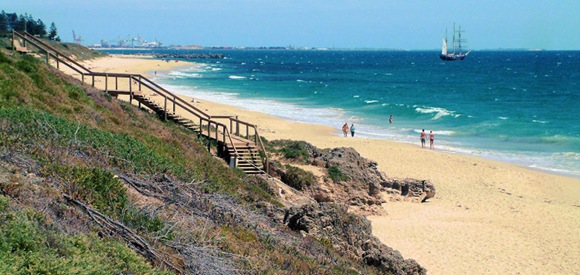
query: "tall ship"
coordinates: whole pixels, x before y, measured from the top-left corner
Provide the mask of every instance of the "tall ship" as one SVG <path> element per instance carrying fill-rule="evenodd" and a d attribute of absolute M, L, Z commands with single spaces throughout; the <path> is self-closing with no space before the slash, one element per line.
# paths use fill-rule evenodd
<path fill-rule="evenodd" d="M 447 61 L 463 60 L 471 51 L 463 52 L 462 46 L 462 42 L 466 42 L 462 37 L 461 25 L 456 31 L 455 24 L 453 26 L 453 33 L 452 38 L 451 49 L 448 47 L 447 32 L 446 30 L 446 35 L 443 40 L 442 49 L 440 56 L 441 59 Z"/>

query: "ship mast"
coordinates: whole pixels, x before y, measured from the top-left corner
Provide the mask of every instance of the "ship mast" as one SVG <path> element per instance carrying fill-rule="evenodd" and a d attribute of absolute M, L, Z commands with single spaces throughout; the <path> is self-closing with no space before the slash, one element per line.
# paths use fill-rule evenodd
<path fill-rule="evenodd" d="M 453 54 L 455 54 L 456 50 L 456 40 L 455 36 L 456 32 L 455 27 L 455 22 L 453 25 L 453 35 L 452 42 Z"/>
<path fill-rule="evenodd" d="M 462 30 L 461 32 L 461 26 L 459 26 L 458 33 L 458 46 L 459 54 L 462 54 L 462 48 L 461 43 L 462 41 L 461 34 Z"/>

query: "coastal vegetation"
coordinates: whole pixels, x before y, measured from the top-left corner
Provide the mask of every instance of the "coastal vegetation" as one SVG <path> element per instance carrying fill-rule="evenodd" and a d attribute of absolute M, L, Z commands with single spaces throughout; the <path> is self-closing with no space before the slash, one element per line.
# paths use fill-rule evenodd
<path fill-rule="evenodd" d="M 45 23 L 40 19 L 34 19 L 32 15 L 28 14 L 21 15 L 23 14 L 18 15 L 15 13 L 6 13 L 3 9 L 0 13 L 0 33 L 8 32 L 13 30 L 17 31 L 22 32 L 26 31 L 31 34 L 42 38 L 46 38 L 52 41 L 60 41 L 57 28 L 54 22 L 50 25 L 48 32 Z"/>
<path fill-rule="evenodd" d="M 342 210 L 333 210 L 333 220 L 339 219 L 343 227 L 332 235 L 304 236 L 296 232 L 309 226 L 289 227 L 300 220 L 287 220 L 283 204 L 260 178 L 241 174 L 210 154 L 201 139 L 191 132 L 172 123 L 160 121 L 155 115 L 112 97 L 59 72 L 29 55 L 21 55 L 7 49 L 0 50 L 0 270 L 15 274 L 42 273 L 68 273 L 147 274 L 185 273 L 221 274 L 232 273 L 272 273 L 305 274 L 312 273 L 367 274 L 390 273 L 397 269 L 380 254 L 386 249 L 373 242 L 373 253 L 366 256 L 364 262 L 356 252 L 362 241 L 352 242 L 344 240 L 350 235 L 371 238 L 368 222 L 363 224 L 361 217 Z M 296 175 L 297 188 L 311 185 L 315 177 L 299 169 L 289 168 Z M 302 146 L 287 151 L 289 157 L 304 158 Z M 413 261 L 404 261 L 400 260 L 408 270 L 423 270 Z M 323 209 L 335 209 L 330 203 Z M 364 230 L 363 234 L 351 230 Z"/>

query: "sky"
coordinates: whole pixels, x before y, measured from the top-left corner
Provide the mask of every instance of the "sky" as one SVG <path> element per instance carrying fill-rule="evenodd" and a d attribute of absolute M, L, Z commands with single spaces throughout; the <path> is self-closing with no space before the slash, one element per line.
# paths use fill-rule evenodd
<path fill-rule="evenodd" d="M 476 50 L 495 49 L 515 49 L 580 50 L 580 0 L 351 0 L 117 0 L 0 0 L 0 9 L 12 13 L 32 15 L 34 19 L 40 19 L 48 26 L 54 21 L 62 41 L 73 42 L 73 31 L 81 36 L 85 45 L 100 43 L 101 39 L 114 43 L 121 37 L 140 37 L 149 41 L 160 41 L 165 45 L 231 46 L 244 47 L 277 46 L 422 50 L 440 49 L 447 28 L 450 36 L 454 23 L 461 25 L 467 48 Z"/>

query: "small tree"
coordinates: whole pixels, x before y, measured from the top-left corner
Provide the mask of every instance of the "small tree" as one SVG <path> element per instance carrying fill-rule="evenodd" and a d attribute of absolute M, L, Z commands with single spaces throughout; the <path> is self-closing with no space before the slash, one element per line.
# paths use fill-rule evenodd
<path fill-rule="evenodd" d="M 46 37 L 47 33 L 46 30 L 46 26 L 42 20 L 40 19 L 36 20 L 38 21 L 33 21 L 31 22 L 35 22 L 34 27 L 34 33 L 32 34 L 42 37 Z"/>
<path fill-rule="evenodd" d="M 0 31 L 3 32 L 7 32 L 9 30 L 8 27 L 8 17 L 4 10 L 2 10 L 2 12 L 0 14 Z"/>
<path fill-rule="evenodd" d="M 53 21 L 50 26 L 49 34 L 48 35 L 48 39 L 55 41 L 58 37 L 57 29 L 55 24 Z"/>

